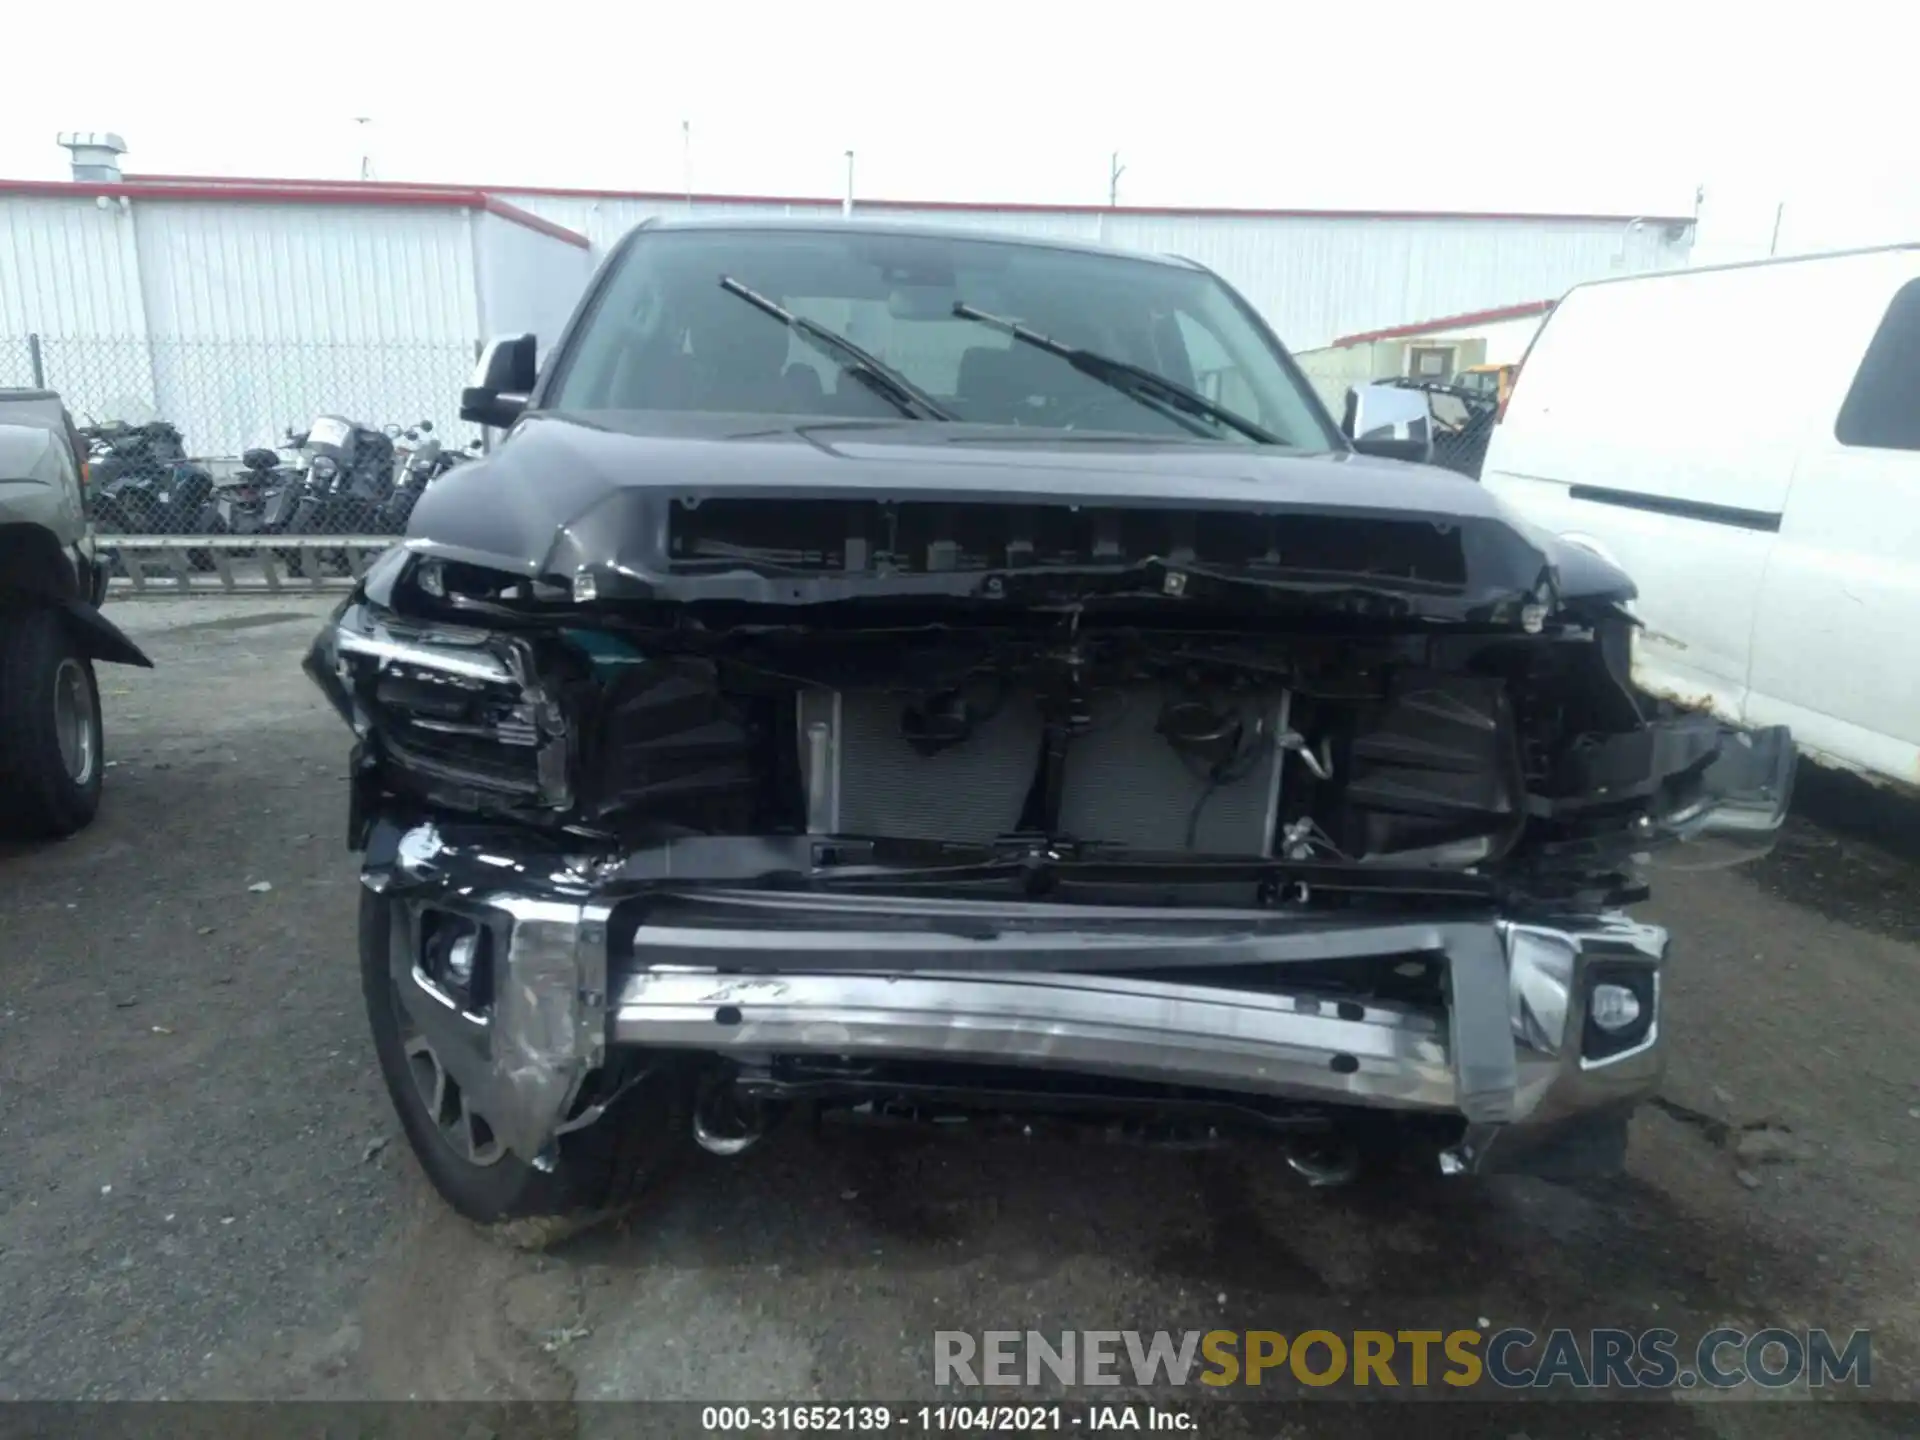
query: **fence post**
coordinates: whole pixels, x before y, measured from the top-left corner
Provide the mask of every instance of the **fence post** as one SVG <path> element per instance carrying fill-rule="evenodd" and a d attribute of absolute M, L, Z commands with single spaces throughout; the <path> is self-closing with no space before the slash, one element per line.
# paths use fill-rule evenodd
<path fill-rule="evenodd" d="M 492 428 L 483 426 L 480 431 L 480 437 L 483 454 L 490 455 L 492 450 Z M 476 367 L 484 354 L 486 341 L 482 338 L 476 338 L 474 342 L 474 352 Z"/>
<path fill-rule="evenodd" d="M 31 371 L 34 389 L 46 389 L 41 341 L 38 333 L 29 333 L 27 337 Z"/>

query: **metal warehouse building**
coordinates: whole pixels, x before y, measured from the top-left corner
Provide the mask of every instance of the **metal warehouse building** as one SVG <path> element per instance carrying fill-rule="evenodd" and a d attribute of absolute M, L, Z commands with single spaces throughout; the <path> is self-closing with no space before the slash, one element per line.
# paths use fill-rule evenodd
<path fill-rule="evenodd" d="M 233 453 L 321 410 L 344 410 L 372 423 L 447 418 L 477 342 L 488 334 L 525 330 L 551 337 L 585 284 L 593 263 L 621 235 L 650 216 L 815 216 L 838 212 L 842 202 L 827 199 L 117 175 L 110 170 L 68 182 L 0 182 L 0 385 L 44 378 L 97 418 L 143 403 L 182 426 L 202 454 Z M 1685 266 L 1695 223 L 1689 217 L 1009 206 L 875 200 L 858 202 L 856 218 L 935 224 L 1181 255 L 1218 271 L 1244 293 L 1296 352 L 1430 317 L 1485 312 L 1557 295 L 1583 279 Z"/>
<path fill-rule="evenodd" d="M 1555 300 L 1547 299 L 1398 325 L 1337 337 L 1328 347 L 1295 351 L 1297 361 L 1324 401 L 1338 414 L 1348 387 L 1381 377 L 1402 376 L 1443 380 L 1473 365 L 1518 365 Z"/>

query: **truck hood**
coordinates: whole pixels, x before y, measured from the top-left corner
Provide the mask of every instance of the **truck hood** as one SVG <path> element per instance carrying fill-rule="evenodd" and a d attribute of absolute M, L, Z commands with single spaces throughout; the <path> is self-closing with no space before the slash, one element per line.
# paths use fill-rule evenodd
<path fill-rule="evenodd" d="M 570 586 L 580 598 L 794 605 L 886 596 L 1052 600 L 1127 593 L 1238 603 L 1259 596 L 1409 618 L 1516 623 L 1525 607 L 1631 600 L 1633 585 L 1619 569 L 1528 524 L 1473 480 L 1436 468 L 1361 456 L 994 426 L 725 415 L 533 413 L 489 457 L 456 468 L 426 491 L 412 517 L 407 547 L 418 554 Z"/>

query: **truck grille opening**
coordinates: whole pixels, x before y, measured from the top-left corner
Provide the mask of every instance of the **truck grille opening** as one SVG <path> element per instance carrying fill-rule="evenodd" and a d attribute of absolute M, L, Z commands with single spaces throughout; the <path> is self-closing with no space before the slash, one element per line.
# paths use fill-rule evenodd
<path fill-rule="evenodd" d="M 695 503 L 675 501 L 669 517 L 669 558 L 675 573 L 709 573 L 758 566 L 790 573 L 931 573 L 1066 566 L 1135 566 L 1158 558 L 1258 575 L 1360 575 L 1439 587 L 1462 586 L 1467 574 L 1465 546 L 1459 528 L 1417 520 L 1314 514 L 1173 511 L 1032 504 L 704 498 Z"/>

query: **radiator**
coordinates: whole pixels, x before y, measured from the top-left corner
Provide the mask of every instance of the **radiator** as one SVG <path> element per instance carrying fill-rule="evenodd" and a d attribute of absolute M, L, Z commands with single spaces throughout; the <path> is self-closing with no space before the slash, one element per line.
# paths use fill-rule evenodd
<path fill-rule="evenodd" d="M 1016 830 L 1040 768 L 1045 739 L 1044 719 L 1033 696 L 1010 695 L 964 742 L 928 755 L 919 752 L 901 734 L 904 695 L 880 690 L 809 690 L 798 698 L 798 730 L 810 832 L 985 843 Z M 1091 702 L 1092 725 L 1071 741 L 1064 770 L 1059 831 L 1068 838 L 1154 851 L 1269 856 L 1278 812 L 1282 752 L 1273 740 L 1285 723 L 1279 705 L 1263 717 L 1259 756 L 1239 777 L 1217 786 L 1155 731 L 1167 693 L 1154 686 L 1102 693 Z"/>
<path fill-rule="evenodd" d="M 1031 696 L 1010 695 L 962 744 L 922 755 L 901 734 L 901 716 L 908 698 L 893 692 L 875 690 L 803 691 L 798 701 L 802 775 L 808 798 L 808 827 L 811 832 L 984 843 L 1016 830 L 1039 767 L 1044 740 L 1043 719 Z"/>
<path fill-rule="evenodd" d="M 1092 705 L 1093 722 L 1088 732 L 1075 738 L 1067 758 L 1060 822 L 1063 834 L 1083 841 L 1111 843 L 1138 849 L 1255 856 L 1270 856 L 1278 808 L 1282 751 L 1272 741 L 1282 727 L 1283 712 L 1277 705 L 1264 719 L 1258 760 L 1239 778 L 1210 789 L 1205 772 L 1175 750 L 1155 729 L 1168 693 L 1157 686 L 1145 686 L 1099 695 Z M 1190 821 L 1195 835 L 1191 848 L 1186 842 Z"/>

